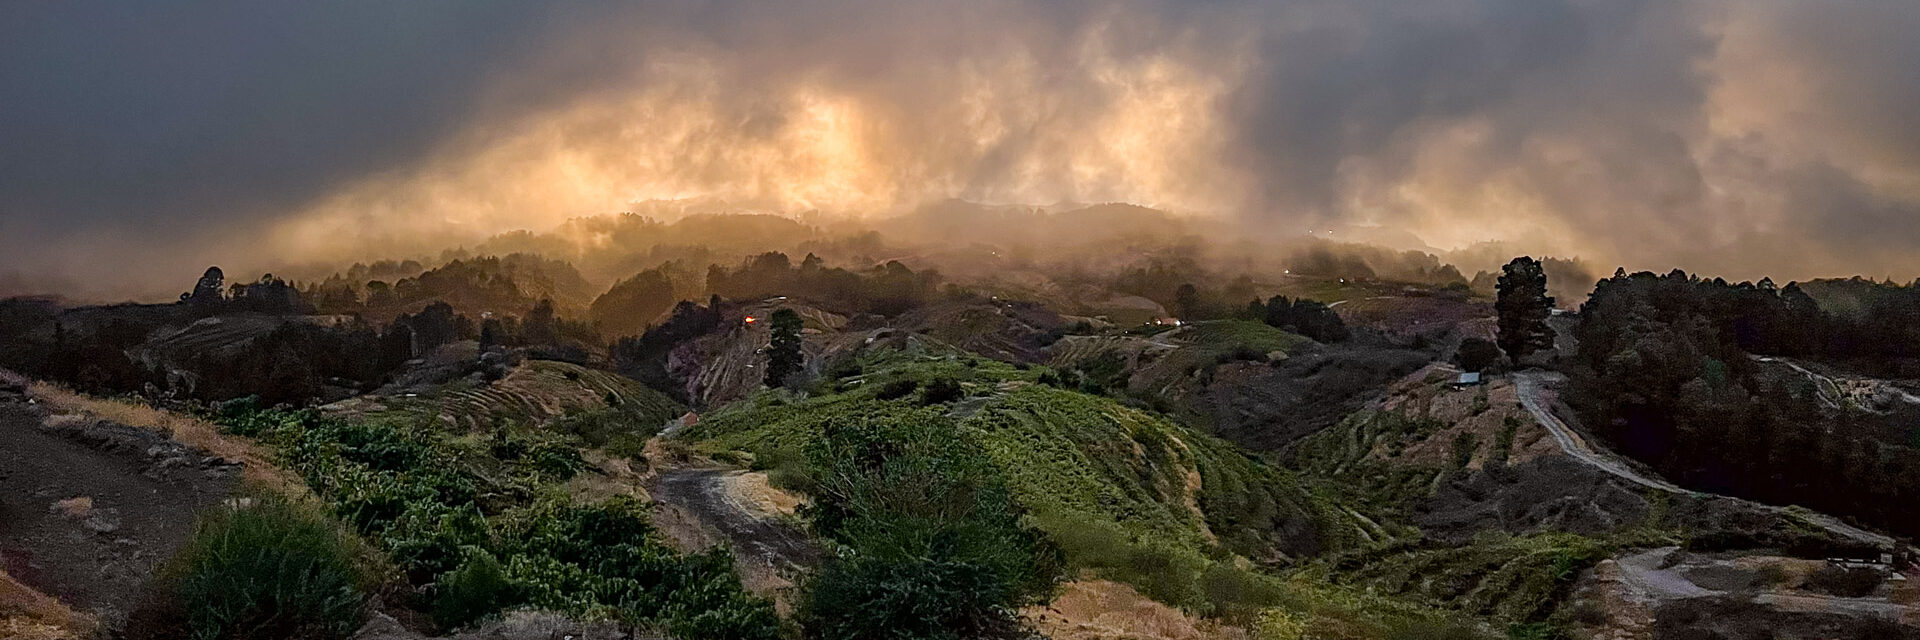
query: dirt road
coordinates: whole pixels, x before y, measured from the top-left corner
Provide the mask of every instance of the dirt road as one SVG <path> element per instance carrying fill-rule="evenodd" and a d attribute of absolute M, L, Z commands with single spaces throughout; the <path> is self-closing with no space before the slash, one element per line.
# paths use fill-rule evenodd
<path fill-rule="evenodd" d="M 662 472 L 651 491 L 652 497 L 660 503 L 684 510 L 698 520 L 701 526 L 719 533 L 731 546 L 741 571 L 775 575 L 784 575 L 815 564 L 821 553 L 802 533 L 782 518 L 782 510 L 771 502 L 764 487 L 764 476 L 738 470 L 718 469 L 679 469 Z"/>
<path fill-rule="evenodd" d="M 225 499 L 240 469 L 142 429 L 75 416 L 48 416 L 43 407 L 13 393 L 0 396 L 0 463 L 0 567 L 20 581 L 77 608 L 95 613 L 110 627 L 132 607 L 138 591 L 152 570 L 188 538 L 198 512 Z"/>
<path fill-rule="evenodd" d="M 1587 443 L 1585 439 L 1556 415 L 1552 408 L 1551 385 L 1564 381 L 1564 376 L 1557 373 L 1530 370 L 1513 373 L 1521 403 L 1542 426 L 1546 427 L 1556 442 L 1565 453 L 1595 468 L 1647 488 L 1662 491 L 1695 495 L 1703 495 L 1677 486 L 1665 481 L 1640 474 L 1608 454 L 1596 450 Z"/>
<path fill-rule="evenodd" d="M 1751 356 L 1757 362 L 1782 364 L 1807 378 L 1814 384 L 1817 398 L 1824 408 L 1842 410 L 1850 399 L 1857 397 L 1857 393 L 1849 393 L 1850 389 L 1863 390 L 1868 397 L 1884 395 L 1887 402 L 1897 401 L 1920 405 L 1920 397 L 1886 381 L 1868 378 L 1836 378 L 1818 373 L 1789 359 L 1767 356 Z"/>

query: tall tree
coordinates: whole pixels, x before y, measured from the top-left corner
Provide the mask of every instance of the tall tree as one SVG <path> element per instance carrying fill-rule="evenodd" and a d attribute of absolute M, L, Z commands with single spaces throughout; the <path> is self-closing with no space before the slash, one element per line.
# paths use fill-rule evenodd
<path fill-rule="evenodd" d="M 210 266 L 196 283 L 192 291 L 182 294 L 181 301 L 188 303 L 199 313 L 213 313 L 224 301 L 224 273 L 218 266 Z"/>
<path fill-rule="evenodd" d="M 558 343 L 559 337 L 555 310 L 552 300 L 543 298 L 529 311 L 523 323 L 522 337 L 530 345 L 549 345 Z"/>
<path fill-rule="evenodd" d="M 771 326 L 772 333 L 764 382 L 770 387 L 779 386 L 791 374 L 799 370 L 804 360 L 801 335 L 803 323 L 799 315 L 791 309 L 782 308 L 772 313 Z"/>
<path fill-rule="evenodd" d="M 1195 285 L 1191 283 L 1183 283 L 1176 290 L 1174 297 L 1174 312 L 1181 318 L 1190 320 L 1198 319 L 1203 315 L 1201 294 Z"/>
<path fill-rule="evenodd" d="M 1497 298 L 1495 306 L 1497 314 L 1498 345 L 1516 364 L 1534 352 L 1552 348 L 1554 335 L 1546 322 L 1550 315 L 1555 300 L 1547 294 L 1547 280 L 1542 263 L 1530 257 L 1524 256 L 1515 259 L 1506 265 L 1496 284 Z"/>

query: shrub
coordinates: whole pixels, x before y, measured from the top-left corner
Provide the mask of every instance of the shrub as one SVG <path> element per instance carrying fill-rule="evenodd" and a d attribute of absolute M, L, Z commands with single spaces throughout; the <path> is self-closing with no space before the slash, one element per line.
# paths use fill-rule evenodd
<path fill-rule="evenodd" d="M 800 617 L 809 638 L 843 640 L 910 638 L 1007 638 L 1020 636 L 1021 626 L 1016 616 L 1017 607 L 1041 600 L 1030 589 L 1034 567 L 1033 548 L 1039 541 L 988 525 L 941 523 L 904 519 L 866 520 L 853 526 L 863 531 L 848 544 L 855 552 L 830 560 L 808 583 Z"/>
<path fill-rule="evenodd" d="M 247 431 L 274 445 L 281 457 L 341 517 L 391 554 L 413 587 L 433 593 L 432 611 L 449 625 L 468 622 L 521 602 L 577 616 L 616 618 L 625 623 L 662 629 L 689 640 L 773 640 L 780 625 L 769 601 L 748 595 L 740 586 L 726 551 L 680 555 L 658 540 L 646 518 L 644 505 L 624 497 L 587 505 L 568 504 L 551 485 L 577 469 L 578 453 L 547 436 L 507 434 L 477 443 L 459 443 L 440 431 L 324 418 L 315 413 L 264 410 L 227 417 L 229 429 Z M 392 470 L 394 455 L 415 461 L 412 465 Z"/>
<path fill-rule="evenodd" d="M 1455 469 L 1464 468 L 1470 463 L 1473 456 L 1478 451 L 1479 443 L 1477 435 L 1469 431 L 1463 431 L 1456 435 L 1451 444 L 1451 463 Z"/>
<path fill-rule="evenodd" d="M 477 547 L 466 547 L 466 560 L 458 568 L 443 575 L 438 582 L 433 614 L 437 622 L 445 627 L 451 628 L 465 625 L 524 601 L 522 590 L 508 578 L 500 562 L 491 554 Z"/>
<path fill-rule="evenodd" d="M 926 405 L 939 404 L 961 399 L 964 395 L 964 391 L 958 381 L 950 378 L 939 378 L 928 383 L 921 391 L 921 404 Z"/>
<path fill-rule="evenodd" d="M 820 438 L 807 444 L 807 458 L 819 501 L 810 512 L 816 530 L 841 542 L 845 551 L 828 561 L 807 584 L 798 614 L 810 637 L 839 639 L 1012 637 L 1020 630 L 1017 608 L 1046 599 L 1059 577 L 1059 553 L 1038 533 L 1019 524 L 1022 513 L 979 449 L 937 409 L 914 408 L 869 415 L 842 415 L 823 425 Z"/>
<path fill-rule="evenodd" d="M 1495 343 L 1482 338 L 1470 337 L 1462 341 L 1455 355 L 1455 362 L 1463 371 L 1476 372 L 1490 368 L 1498 364 L 1504 354 Z"/>
<path fill-rule="evenodd" d="M 160 570 L 149 590 L 149 610 L 135 615 L 139 623 L 128 626 L 146 637 L 189 637 L 198 640 L 334 639 L 347 637 L 361 625 L 371 591 L 379 584 L 379 573 L 369 548 L 313 506 L 270 495 L 256 500 L 250 508 L 218 509 L 203 517 L 188 544 Z"/>
<path fill-rule="evenodd" d="M 911 394 L 918 388 L 918 382 L 911 379 L 899 379 L 887 383 L 877 392 L 876 397 L 882 400 L 891 400 L 901 398 Z"/>

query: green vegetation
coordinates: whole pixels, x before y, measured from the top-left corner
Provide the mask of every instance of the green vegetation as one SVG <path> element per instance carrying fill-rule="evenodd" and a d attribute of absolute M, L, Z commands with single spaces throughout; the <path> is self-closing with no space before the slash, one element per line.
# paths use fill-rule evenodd
<path fill-rule="evenodd" d="M 214 509 L 201 519 L 190 542 L 163 566 L 149 589 L 149 605 L 133 617 L 136 637 L 186 637 L 198 640 L 276 640 L 288 638 L 342 639 L 360 627 L 371 594 L 377 589 L 384 573 L 371 549 L 318 508 L 276 496 L 254 499 L 249 507 Z"/>
<path fill-rule="evenodd" d="M 601 413 L 649 433 L 686 411 L 685 407 L 653 389 L 617 374 L 559 361 L 530 360 L 502 379 L 488 385 L 476 386 L 461 380 L 417 397 L 383 397 L 384 410 L 361 415 L 365 419 L 414 423 L 427 416 L 450 424 L 455 431 L 481 431 L 503 421 L 537 425 L 559 420 L 577 420 L 581 413 Z"/>
<path fill-rule="evenodd" d="M 726 550 L 681 556 L 656 539 L 642 503 L 623 497 L 596 504 L 573 504 L 557 486 L 582 467 L 576 449 L 550 435 L 501 430 L 483 439 L 456 439 L 435 428 L 386 422 L 326 419 L 311 411 L 260 410 L 235 402 L 220 419 L 230 432 L 259 438 L 277 449 L 282 463 L 300 475 L 337 516 L 387 553 L 444 626 L 458 626 L 509 607 L 527 606 L 661 627 L 682 638 L 772 638 L 778 636 L 778 621 L 769 602 L 747 595 L 739 585 Z"/>
<path fill-rule="evenodd" d="M 1021 510 L 974 443 L 960 433 L 939 409 L 890 404 L 875 412 L 835 417 L 823 423 L 819 437 L 805 448 L 819 503 L 809 512 L 816 530 L 841 544 L 840 551 L 808 580 L 800 615 L 809 637 L 838 639 L 1018 637 L 1018 608 L 1047 601 L 1060 574 L 1056 554 L 1038 533 L 1020 523 Z"/>
<path fill-rule="evenodd" d="M 803 322 L 798 313 L 788 308 L 780 308 L 771 315 L 771 335 L 765 374 L 765 385 L 771 387 L 786 385 L 788 376 L 801 371 L 805 357 L 801 334 Z"/>
<path fill-rule="evenodd" d="M 1542 263 L 1530 257 L 1518 257 L 1503 267 L 1503 273 L 1497 281 L 1497 298 L 1495 306 L 1498 326 L 1497 345 L 1516 365 L 1533 352 L 1553 349 L 1553 331 L 1546 324 L 1554 305 L 1554 299 L 1548 295 L 1548 284 Z"/>
<path fill-rule="evenodd" d="M 1225 320 L 1195 323 L 1180 335 L 1208 353 L 1230 352 L 1242 348 L 1255 350 L 1261 353 L 1278 352 L 1286 353 L 1311 342 L 1309 338 L 1259 322 L 1243 320 Z"/>
<path fill-rule="evenodd" d="M 783 486 L 808 492 L 821 506 L 814 525 L 850 550 L 880 549 L 847 555 L 816 577 L 811 594 L 821 606 L 861 599 L 889 604 L 865 609 L 827 608 L 846 616 L 832 627 L 809 621 L 809 633 L 854 634 L 865 625 L 910 624 L 892 616 L 904 604 L 881 596 L 880 588 L 960 595 L 962 602 L 1001 601 L 1030 575 L 1027 562 L 1045 562 L 1045 548 L 1056 547 L 1067 568 L 1127 583 L 1157 600 L 1250 628 L 1276 607 L 1316 636 L 1383 638 L 1450 623 L 1431 609 L 1359 594 L 1312 579 L 1296 580 L 1262 572 L 1257 566 L 1289 564 L 1386 535 L 1282 469 L 1249 457 L 1225 442 L 1107 398 L 1030 382 L 1054 374 L 1042 368 L 1022 369 L 952 353 L 872 351 L 832 368 L 850 375 L 820 382 L 821 395 L 805 398 L 769 391 L 710 415 L 683 435 L 699 450 L 716 455 L 749 455 Z M 1002 556 L 963 543 L 941 552 L 985 555 L 962 571 L 952 570 L 939 555 L 902 553 L 944 536 L 948 540 L 998 540 Z M 976 514 L 965 519 L 860 515 L 915 513 L 957 497 L 972 496 L 938 512 Z M 929 402 L 949 395 L 913 392 L 950 383 L 961 390 L 960 400 Z M 1030 531 L 1045 533 L 1046 546 L 1025 541 Z M 1005 513 L 1021 513 L 1018 527 L 1006 524 Z M 898 556 L 899 563 L 865 559 Z"/>
<path fill-rule="evenodd" d="M 1329 579 L 1384 594 L 1391 594 L 1520 626 L 1564 622 L 1556 617 L 1580 572 L 1607 556 L 1615 547 L 1603 541 L 1567 534 L 1550 533 L 1518 537 L 1489 536 L 1465 546 L 1431 546 L 1412 538 L 1370 549 L 1328 557 L 1321 565 Z"/>

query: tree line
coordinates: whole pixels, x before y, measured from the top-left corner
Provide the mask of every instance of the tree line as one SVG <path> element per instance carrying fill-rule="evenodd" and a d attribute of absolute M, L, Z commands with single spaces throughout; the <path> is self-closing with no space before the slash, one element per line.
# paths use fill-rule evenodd
<path fill-rule="evenodd" d="M 1920 311 L 1912 287 L 1881 285 L 1870 316 L 1827 312 L 1797 284 L 1777 288 L 1770 282 L 1730 284 L 1720 279 L 1706 280 L 1677 270 L 1665 275 L 1620 272 L 1600 282 L 1580 311 L 1578 389 L 1571 397 L 1587 422 L 1616 448 L 1686 486 L 1776 503 L 1796 504 L 1851 517 L 1907 535 L 1920 534 L 1920 514 L 1908 507 L 1920 492 L 1920 429 L 1881 429 L 1874 413 L 1822 408 L 1814 384 L 1803 375 L 1759 362 L 1753 354 L 1888 362 L 1910 356 L 1916 341 L 1911 329 L 1887 324 Z M 1865 342 L 1877 331 L 1877 345 Z"/>

